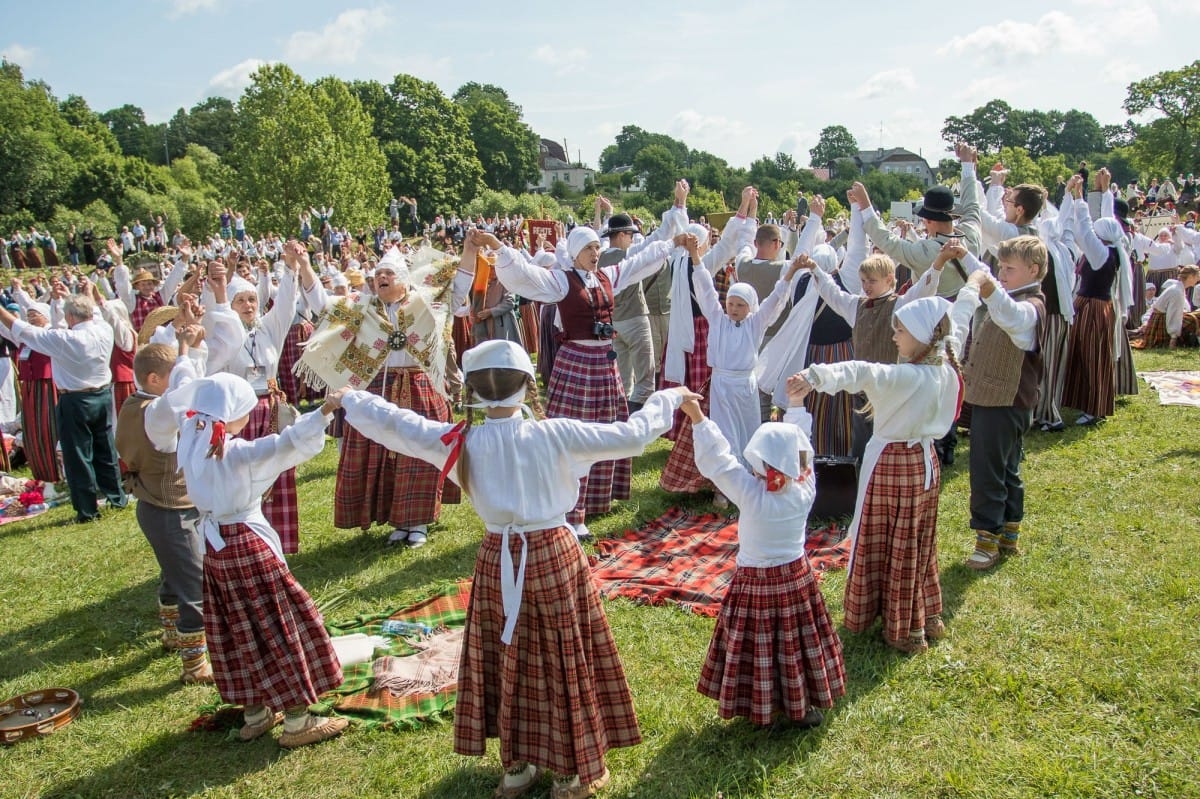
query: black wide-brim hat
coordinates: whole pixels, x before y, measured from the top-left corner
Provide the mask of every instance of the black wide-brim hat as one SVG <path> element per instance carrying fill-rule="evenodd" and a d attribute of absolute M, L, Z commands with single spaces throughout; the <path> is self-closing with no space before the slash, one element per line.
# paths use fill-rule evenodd
<path fill-rule="evenodd" d="M 917 216 L 928 220 L 950 222 L 958 215 L 953 212 L 955 202 L 953 192 L 946 186 L 935 186 L 926 191 L 921 208 L 916 212 Z"/>
<path fill-rule="evenodd" d="M 629 215 L 622 213 L 618 213 L 610 217 L 607 225 L 600 233 L 601 237 L 606 237 L 614 233 L 629 232 L 638 232 L 638 228 L 633 222 Z"/>

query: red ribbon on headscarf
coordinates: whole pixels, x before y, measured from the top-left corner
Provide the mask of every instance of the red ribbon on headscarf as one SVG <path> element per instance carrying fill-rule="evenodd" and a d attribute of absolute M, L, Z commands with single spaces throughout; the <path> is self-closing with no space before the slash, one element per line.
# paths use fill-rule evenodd
<path fill-rule="evenodd" d="M 787 484 L 790 478 L 785 474 L 770 466 L 766 466 L 766 483 L 768 492 L 776 492 L 784 488 Z"/>
<path fill-rule="evenodd" d="M 210 445 L 215 446 L 225 439 L 226 433 L 226 426 L 225 422 L 215 419 L 210 437 Z M 189 419 L 193 418 L 198 412 L 194 410 L 190 410 L 185 413 L 185 417 Z"/>
<path fill-rule="evenodd" d="M 441 472 L 441 478 L 444 480 L 459 459 L 465 439 L 465 431 L 468 423 L 464 419 L 439 438 L 443 444 L 451 447 L 451 451 Z"/>

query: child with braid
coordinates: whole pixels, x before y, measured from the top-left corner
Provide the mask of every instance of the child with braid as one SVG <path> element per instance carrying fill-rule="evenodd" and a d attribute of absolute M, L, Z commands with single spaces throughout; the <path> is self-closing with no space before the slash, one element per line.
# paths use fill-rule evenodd
<path fill-rule="evenodd" d="M 801 390 L 865 392 L 875 428 L 866 447 L 855 512 L 849 532 L 853 542 L 851 560 L 845 592 L 845 625 L 851 632 L 863 632 L 882 616 L 885 643 L 907 654 L 925 651 L 928 640 L 944 636 L 936 541 L 940 464 L 933 445 L 957 418 L 962 398 L 962 383 L 952 343 L 951 303 L 940 297 L 923 297 L 895 310 L 893 338 L 902 362 L 894 365 L 857 361 L 812 365 L 801 373 Z"/>

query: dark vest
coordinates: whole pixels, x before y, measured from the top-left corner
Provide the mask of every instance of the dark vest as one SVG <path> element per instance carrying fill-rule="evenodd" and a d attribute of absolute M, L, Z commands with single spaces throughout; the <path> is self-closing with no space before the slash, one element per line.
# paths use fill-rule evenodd
<path fill-rule="evenodd" d="M 601 271 L 596 272 L 600 287 L 595 289 L 586 289 L 583 280 L 573 268 L 566 272 L 568 283 L 568 293 L 557 304 L 561 318 L 565 340 L 599 340 L 594 331 L 595 322 L 611 323 L 614 303 L 611 282 L 607 274 Z"/>
<path fill-rule="evenodd" d="M 855 359 L 869 362 L 893 364 L 899 361 L 899 353 L 893 338 L 892 322 L 898 296 L 894 292 L 886 297 L 873 300 L 860 298 L 852 337 Z"/>
<path fill-rule="evenodd" d="M 184 477 L 178 470 L 176 453 L 162 453 L 154 448 L 145 431 L 145 410 L 155 398 L 138 393 L 127 399 L 118 412 L 115 436 L 116 448 L 124 466 L 129 490 L 141 501 L 146 501 L 160 508 L 181 509 L 193 507 L 187 495 Z"/>
<path fill-rule="evenodd" d="M 1030 409 L 1037 405 L 1043 368 L 1040 346 L 1029 352 L 1019 349 L 1007 334 L 994 322 L 988 313 L 972 328 L 972 342 L 967 359 L 962 368 L 965 385 L 964 401 L 983 407 L 1007 407 Z M 1039 343 L 1043 333 L 1045 314 L 1044 298 L 1038 285 L 1011 294 L 1013 300 L 1032 303 L 1038 313 L 1034 340 Z"/>
<path fill-rule="evenodd" d="M 1111 300 L 1113 287 L 1120 261 L 1118 253 L 1115 247 L 1109 247 L 1109 255 L 1104 265 L 1099 269 L 1092 269 L 1085 254 L 1076 264 L 1076 270 L 1080 277 L 1080 281 L 1076 296 L 1105 300 Z"/>

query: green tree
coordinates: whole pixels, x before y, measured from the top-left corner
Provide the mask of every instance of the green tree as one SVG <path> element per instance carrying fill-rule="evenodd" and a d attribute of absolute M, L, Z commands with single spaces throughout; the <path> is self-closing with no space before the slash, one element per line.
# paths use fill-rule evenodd
<path fill-rule="evenodd" d="M 646 174 L 646 193 L 653 199 L 662 200 L 671 196 L 675 183 L 681 170 L 672 152 L 663 144 L 652 144 L 640 149 L 633 162 L 634 172 Z"/>
<path fill-rule="evenodd" d="M 385 162 L 372 136 L 370 119 L 355 96 L 340 81 L 328 78 L 310 86 L 284 64 L 261 66 L 238 103 L 238 122 L 228 160 L 233 172 L 234 196 L 238 205 L 250 209 L 256 229 L 292 230 L 297 212 L 314 204 L 335 206 L 338 223 L 353 227 L 375 223 L 385 206 L 387 193 Z"/>
<path fill-rule="evenodd" d="M 646 131 L 635 125 L 625 125 L 615 138 L 615 144 L 607 147 L 602 151 L 599 161 L 600 172 L 609 172 L 620 166 L 633 165 L 639 153 L 648 146 L 657 145 L 668 151 L 673 162 L 680 168 L 685 168 L 689 165 L 690 151 L 685 143 L 664 134 L 653 133 Z"/>
<path fill-rule="evenodd" d="M 1013 186 L 1024 183 L 1042 183 L 1042 173 L 1038 166 L 1025 149 L 1020 147 L 1004 147 L 996 155 L 981 156 L 980 164 L 986 164 L 979 177 L 984 177 L 992 162 L 999 161 L 1008 170 L 1007 185 Z"/>
<path fill-rule="evenodd" d="M 809 151 L 810 157 L 810 167 L 825 167 L 841 158 L 853 158 L 859 151 L 858 144 L 852 134 L 845 126 L 839 125 L 826 126 L 820 133 L 818 143 Z"/>
<path fill-rule="evenodd" d="M 232 101 L 223 97 L 210 97 L 193 106 L 185 115 L 186 125 L 183 140 L 184 148 L 188 144 L 198 144 L 221 156 L 228 152 L 232 144 L 232 137 L 236 124 L 237 109 Z M 173 151 L 171 157 L 176 157 Z"/>
<path fill-rule="evenodd" d="M 447 213 L 464 207 L 482 188 L 483 171 L 464 110 L 444 95 L 436 84 L 399 73 L 387 87 L 374 81 L 354 82 L 350 88 L 373 119 L 373 129 L 386 158 L 391 187 L 395 195 L 415 197 L 423 214 Z"/>
<path fill-rule="evenodd" d="M 1179 69 L 1164 71 L 1129 85 L 1123 107 L 1132 118 L 1147 112 L 1155 112 L 1160 118 L 1139 130 L 1137 139 L 1134 145 L 1140 157 L 1148 163 L 1170 164 L 1169 172 L 1192 171 L 1200 160 L 1200 59 Z"/>
<path fill-rule="evenodd" d="M 1092 114 L 1072 109 L 1063 115 L 1061 129 L 1055 141 L 1054 149 L 1049 152 L 1060 153 L 1070 160 L 1077 160 L 1091 153 L 1106 150 L 1106 139 L 1104 130 Z"/>
<path fill-rule="evenodd" d="M 515 194 L 524 192 L 530 184 L 537 183 L 539 176 L 538 162 L 539 138 L 522 119 L 520 107 L 510 101 L 505 91 L 499 87 L 471 82 L 461 86 L 452 98 L 465 112 L 471 135 L 484 171 L 484 181 L 488 186 L 507 190 Z"/>

